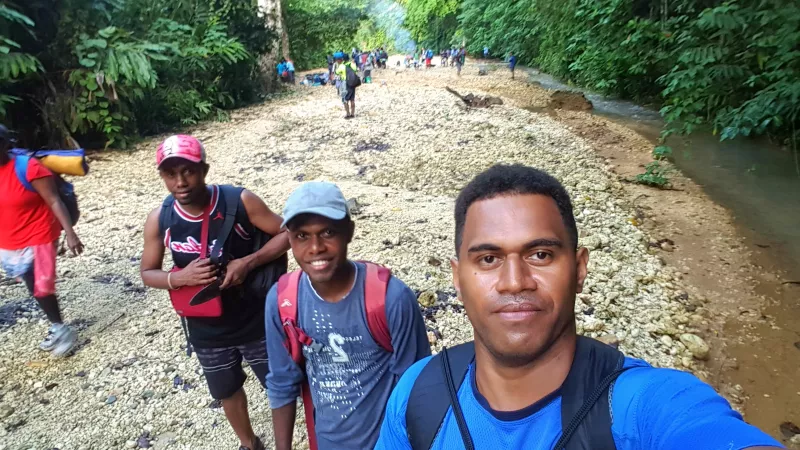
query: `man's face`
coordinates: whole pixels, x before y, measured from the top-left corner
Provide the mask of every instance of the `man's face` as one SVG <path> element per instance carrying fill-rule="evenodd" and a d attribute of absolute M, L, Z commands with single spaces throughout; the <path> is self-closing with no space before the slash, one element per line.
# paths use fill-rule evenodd
<path fill-rule="evenodd" d="M 159 169 L 160 176 L 163 179 L 168 190 L 180 204 L 185 205 L 193 204 L 198 202 L 204 198 L 204 192 L 206 188 L 205 179 L 207 172 L 208 166 L 200 163 L 194 163 L 181 158 L 170 158 L 162 163 Z"/>
<path fill-rule="evenodd" d="M 292 252 L 298 264 L 315 284 L 323 284 L 329 282 L 343 265 L 347 264 L 347 248 L 352 238 L 353 232 L 352 222 L 335 221 L 319 215 L 310 214 L 296 217 L 290 224 L 289 237 Z"/>
<path fill-rule="evenodd" d="M 583 247 L 576 252 L 554 199 L 544 195 L 526 194 L 502 196 L 473 203 L 468 209 L 458 258 L 451 261 L 455 286 L 475 331 L 476 345 L 481 345 L 498 360 L 509 366 L 517 366 L 529 363 L 548 350 L 558 338 L 574 328 L 574 305 L 576 293 L 581 292 L 586 273 L 589 252 Z"/>

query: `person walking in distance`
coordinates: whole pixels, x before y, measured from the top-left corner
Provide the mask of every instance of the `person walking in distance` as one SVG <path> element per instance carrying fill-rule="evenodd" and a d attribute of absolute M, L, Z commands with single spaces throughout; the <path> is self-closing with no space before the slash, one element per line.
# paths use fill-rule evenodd
<path fill-rule="evenodd" d="M 286 272 L 286 253 L 289 247 L 287 234 L 281 230 L 281 217 L 271 211 L 258 196 L 247 190 L 231 186 L 207 185 L 205 180 L 209 169 L 203 145 L 193 136 L 177 135 L 168 138 L 157 148 L 156 159 L 157 169 L 169 193 L 163 204 L 148 215 L 144 228 L 144 249 L 141 262 L 141 277 L 146 286 L 170 291 L 170 297 L 177 311 L 185 320 L 188 343 L 196 353 L 212 397 L 221 401 L 227 419 L 240 441 L 240 450 L 264 450 L 264 446 L 252 429 L 243 385 L 246 377 L 241 364 L 245 359 L 260 383 L 264 386 L 268 368 L 263 320 L 264 294 L 255 294 L 248 276 L 258 274 L 265 268 L 272 268 L 278 275 Z M 186 288 L 208 286 L 192 298 L 197 300 L 205 291 L 213 292 L 206 301 L 221 306 L 214 313 L 193 317 L 190 312 L 191 303 L 179 312 L 176 300 Z M 169 272 L 161 269 L 166 248 L 170 252 L 177 269 Z M 221 269 L 211 262 L 219 257 L 227 262 Z M 267 240 L 262 247 L 258 241 Z"/>
<path fill-rule="evenodd" d="M 580 247 L 571 201 L 566 190 L 555 178 L 537 169 L 520 165 L 495 165 L 473 179 L 459 194 L 455 208 L 455 257 L 451 262 L 454 286 L 474 330 L 474 341 L 448 349 L 415 364 L 404 374 L 391 396 L 376 449 L 469 449 L 527 450 L 602 449 L 633 450 L 668 449 L 765 449 L 781 446 L 774 439 L 744 421 L 716 391 L 690 373 L 653 367 L 598 341 L 576 335 L 575 296 L 582 291 L 587 274 L 588 249 Z"/>
<path fill-rule="evenodd" d="M 517 58 L 511 51 L 509 54 L 509 58 L 508 62 L 510 71 L 512 76 L 513 80 L 515 76 L 515 69 L 517 62 Z"/>
<path fill-rule="evenodd" d="M 348 72 L 351 71 L 350 77 L 357 79 L 358 67 L 351 61 L 346 60 L 347 56 L 337 52 L 336 57 L 335 73 L 337 80 L 337 86 L 338 92 L 342 100 L 346 114 L 345 119 L 352 119 L 355 115 L 355 98 L 357 85 L 353 85 L 348 78 Z"/>
<path fill-rule="evenodd" d="M 73 255 L 80 255 L 84 248 L 73 227 L 68 210 L 59 196 L 54 174 L 33 158 L 27 159 L 27 167 L 22 167 L 17 156 L 10 153 L 13 142 L 7 127 L 0 125 L 0 264 L 8 277 L 24 282 L 28 290 L 44 312 L 50 324 L 47 334 L 39 346 L 41 350 L 50 351 L 55 356 L 68 356 L 76 345 L 77 333 L 64 323 L 56 292 L 56 271 L 57 245 L 62 229 L 65 231 L 67 245 Z M 24 177 L 25 182 L 33 189 L 26 188 L 20 177 Z"/>
<path fill-rule="evenodd" d="M 354 262 L 348 258 L 348 246 L 353 238 L 354 224 L 349 214 L 345 197 L 336 185 L 324 182 L 307 182 L 298 187 L 287 200 L 283 213 L 294 257 L 301 270 L 284 276 L 268 293 L 265 319 L 270 370 L 267 383 L 277 450 L 291 450 L 297 398 L 303 393 L 311 450 L 372 449 L 377 439 L 382 415 L 391 390 L 403 372 L 416 361 L 431 354 L 423 319 L 413 292 L 387 269 L 372 263 Z"/>
<path fill-rule="evenodd" d="M 466 53 L 464 47 L 462 46 L 457 52 L 455 58 L 455 62 L 457 70 L 457 76 L 461 75 L 462 68 L 465 62 Z"/>

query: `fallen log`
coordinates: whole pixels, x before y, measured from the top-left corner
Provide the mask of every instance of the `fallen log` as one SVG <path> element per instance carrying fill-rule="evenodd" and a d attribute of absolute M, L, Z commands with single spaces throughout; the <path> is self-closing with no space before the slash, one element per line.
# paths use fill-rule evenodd
<path fill-rule="evenodd" d="M 486 96 L 487 97 L 476 96 L 473 94 L 461 95 L 456 91 L 449 87 L 445 87 L 446 90 L 460 99 L 469 107 L 476 108 L 486 108 L 492 105 L 503 105 L 503 100 L 498 97 Z"/>

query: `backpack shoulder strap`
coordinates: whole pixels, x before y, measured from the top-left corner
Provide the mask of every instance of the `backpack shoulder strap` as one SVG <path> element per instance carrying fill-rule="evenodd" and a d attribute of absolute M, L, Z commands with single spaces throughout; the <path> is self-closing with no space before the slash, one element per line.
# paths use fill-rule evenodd
<path fill-rule="evenodd" d="M 386 308 L 386 295 L 389 281 L 391 277 L 391 270 L 373 263 L 365 262 L 366 267 L 365 286 L 365 306 L 367 322 L 368 327 L 373 338 L 378 344 L 382 348 L 388 352 L 393 352 L 391 336 L 387 323 Z"/>
<path fill-rule="evenodd" d="M 561 417 L 562 421 L 562 436 L 554 449 L 587 450 L 591 449 L 608 450 L 616 449 L 611 430 L 611 417 L 609 388 L 623 370 L 624 355 L 615 348 L 590 338 L 578 336 L 574 360 L 569 373 L 562 387 Z"/>
<path fill-rule="evenodd" d="M 408 438 L 413 450 L 429 450 L 432 445 L 451 406 L 451 399 L 448 387 L 448 382 L 442 369 L 442 361 L 443 353 L 439 353 L 429 360 L 418 376 L 410 392 L 406 412 L 406 425 Z M 473 341 L 447 349 L 446 355 L 449 361 L 449 371 L 457 391 L 463 383 L 470 365 L 474 359 L 475 352 Z"/>
<path fill-rule="evenodd" d="M 224 198 L 225 218 L 215 243 L 210 252 L 212 263 L 216 265 L 221 263 L 222 255 L 221 249 L 228 240 L 236 221 L 242 190 L 242 188 L 229 185 L 219 185 L 218 187 L 220 194 Z"/>
<path fill-rule="evenodd" d="M 298 315 L 298 289 L 302 271 L 298 270 L 281 276 L 278 282 L 277 295 L 278 308 L 280 320 L 283 326 L 286 337 L 284 345 L 292 358 L 297 364 L 302 366 L 304 359 L 302 351 L 301 332 L 297 323 Z"/>
<path fill-rule="evenodd" d="M 36 192 L 34 188 L 31 183 L 27 179 L 27 171 L 30 159 L 30 156 L 21 154 L 16 154 L 13 158 L 14 160 L 15 172 L 18 179 L 25 189 L 32 192 Z"/>
<path fill-rule="evenodd" d="M 173 212 L 174 197 L 170 194 L 163 200 L 159 217 L 158 221 L 159 229 L 159 235 L 163 241 L 164 240 L 166 231 L 169 227 L 172 222 Z"/>
<path fill-rule="evenodd" d="M 298 310 L 298 292 L 302 271 L 298 270 L 284 275 L 278 280 L 277 297 L 279 315 L 286 337 L 284 344 L 293 360 L 302 368 L 305 362 L 302 350 L 303 345 L 311 345 L 315 343 L 297 326 Z M 306 378 L 301 384 L 301 391 L 308 434 L 309 450 L 318 450 L 315 429 L 315 423 L 313 403 L 310 387 Z"/>

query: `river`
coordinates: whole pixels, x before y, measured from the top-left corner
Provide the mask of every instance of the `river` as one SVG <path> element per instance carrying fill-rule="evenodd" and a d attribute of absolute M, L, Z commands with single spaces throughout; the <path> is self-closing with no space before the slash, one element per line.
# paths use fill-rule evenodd
<path fill-rule="evenodd" d="M 800 266 L 800 176 L 796 171 L 795 162 L 791 151 L 784 150 L 762 138 L 743 138 L 721 142 L 709 132 L 700 131 L 688 137 L 673 137 L 667 143 L 673 148 L 674 164 L 686 175 L 702 187 L 712 199 L 732 212 L 738 224 L 753 232 L 760 247 L 769 246 L 777 252 L 788 270 Z M 530 80 L 548 89 L 564 89 L 582 92 L 594 105 L 594 113 L 626 126 L 655 143 L 664 124 L 658 112 L 628 101 L 612 99 L 592 92 L 565 85 L 551 76 L 534 70 L 529 70 Z"/>

